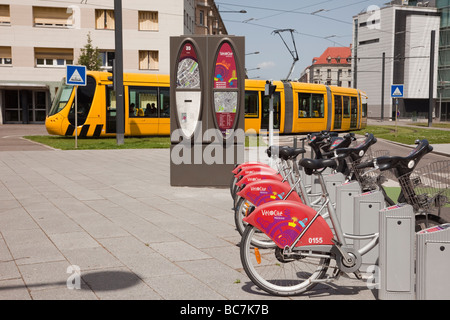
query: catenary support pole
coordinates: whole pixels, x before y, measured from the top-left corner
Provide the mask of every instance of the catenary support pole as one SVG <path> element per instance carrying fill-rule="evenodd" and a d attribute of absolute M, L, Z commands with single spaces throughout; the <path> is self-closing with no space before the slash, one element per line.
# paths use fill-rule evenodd
<path fill-rule="evenodd" d="M 117 73 L 115 80 L 117 81 L 116 86 L 116 103 L 117 107 L 116 120 L 116 133 L 117 145 L 121 145 L 124 144 L 125 118 L 124 94 L 123 77 L 123 53 L 122 10 L 122 0 L 114 0 L 115 28 L 115 57 L 116 63 L 115 68 L 116 68 L 115 72 Z"/>

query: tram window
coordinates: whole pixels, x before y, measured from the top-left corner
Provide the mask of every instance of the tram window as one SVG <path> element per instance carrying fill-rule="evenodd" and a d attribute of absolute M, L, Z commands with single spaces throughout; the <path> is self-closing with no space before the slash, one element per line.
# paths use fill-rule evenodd
<path fill-rule="evenodd" d="M 83 125 L 87 119 L 93 100 L 97 85 L 95 79 L 89 75 L 87 78 L 87 86 L 79 86 L 77 92 L 77 125 Z M 68 119 L 71 124 L 75 126 L 75 108 L 73 103 L 70 111 L 69 112 Z"/>
<path fill-rule="evenodd" d="M 144 117 L 157 118 L 158 116 L 158 92 L 157 88 L 147 87 L 129 87 L 129 117 L 132 118 Z"/>
<path fill-rule="evenodd" d="M 168 88 L 161 88 L 159 89 L 160 95 L 160 108 L 159 106 L 160 112 L 160 117 L 163 118 L 170 118 L 170 89 Z"/>
<path fill-rule="evenodd" d="M 54 98 L 53 104 L 49 113 L 49 116 L 53 115 L 61 111 L 66 105 L 70 99 L 74 87 L 63 84 L 58 91 L 55 100 Z"/>
<path fill-rule="evenodd" d="M 300 93 L 298 95 L 298 101 L 299 105 L 298 112 L 298 118 L 324 118 L 324 97 L 322 94 Z"/>
<path fill-rule="evenodd" d="M 324 116 L 324 95 L 320 94 L 312 94 L 312 108 L 311 117 L 316 118 L 323 118 Z"/>
<path fill-rule="evenodd" d="M 299 104 L 298 117 L 301 118 L 309 117 L 308 112 L 309 114 L 310 104 L 310 94 L 300 93 L 298 95 Z"/>
<path fill-rule="evenodd" d="M 245 117 L 248 118 L 258 118 L 259 116 L 259 96 L 258 91 L 245 91 Z"/>
<path fill-rule="evenodd" d="M 363 103 L 362 106 L 362 116 L 363 118 L 367 117 L 368 104 L 367 103 Z"/>
<path fill-rule="evenodd" d="M 343 114 L 344 118 L 349 118 L 350 116 L 350 98 L 348 96 L 344 96 L 343 99 Z"/>

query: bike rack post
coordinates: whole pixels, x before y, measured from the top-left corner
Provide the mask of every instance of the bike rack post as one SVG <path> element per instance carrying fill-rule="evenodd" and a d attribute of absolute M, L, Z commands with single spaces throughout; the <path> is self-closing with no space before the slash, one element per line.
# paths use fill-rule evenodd
<path fill-rule="evenodd" d="M 385 209 L 385 200 L 382 192 L 378 191 L 371 191 L 360 194 L 354 197 L 354 233 L 360 235 L 365 235 L 379 232 L 379 218 L 380 210 Z M 379 247 L 378 245 L 363 256 L 362 264 L 362 268 L 366 268 L 378 264 L 379 254 Z M 364 247 L 371 240 L 355 240 L 354 248 L 358 250 Z"/>
<path fill-rule="evenodd" d="M 322 172 L 322 173 L 330 198 L 331 203 L 336 203 L 336 187 L 342 184 L 345 180 L 345 176 L 341 173 L 332 173 L 332 171 L 329 167 Z M 314 176 L 312 180 L 312 186 L 311 193 L 317 194 L 322 192 L 322 191 L 319 179 L 317 176 Z"/>
<path fill-rule="evenodd" d="M 380 236 L 379 247 L 379 267 L 380 285 L 378 298 L 384 300 L 413 300 L 415 297 L 414 282 L 415 277 L 414 272 L 414 263 L 415 217 L 413 207 L 407 204 L 399 204 L 380 210 L 379 215 Z"/>
<path fill-rule="evenodd" d="M 450 292 L 448 285 L 450 282 L 450 223 L 429 228 L 416 233 L 416 249 L 417 255 L 416 266 L 417 300 L 450 300 Z"/>
<path fill-rule="evenodd" d="M 344 233 L 354 234 L 354 215 L 355 211 L 354 202 L 353 198 L 361 193 L 361 189 L 360 184 L 356 181 L 349 181 L 351 182 L 342 183 L 336 187 L 336 213 L 338 218 L 340 222 Z M 347 241 L 348 246 L 353 243 L 353 240 L 349 239 Z"/>

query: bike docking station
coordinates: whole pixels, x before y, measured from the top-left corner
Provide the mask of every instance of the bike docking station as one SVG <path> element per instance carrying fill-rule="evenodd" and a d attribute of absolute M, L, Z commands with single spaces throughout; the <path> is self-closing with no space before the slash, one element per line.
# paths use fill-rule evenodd
<path fill-rule="evenodd" d="M 211 36 L 182 36 L 170 38 L 170 58 L 171 68 L 170 85 L 171 89 L 170 106 L 171 141 L 170 156 L 170 185 L 175 186 L 224 187 L 229 185 L 229 174 L 234 168 L 236 164 L 244 162 L 245 142 L 244 107 L 245 97 L 245 42 L 244 37 L 231 36 Z"/>
<path fill-rule="evenodd" d="M 380 210 L 385 209 L 385 202 L 384 195 L 379 191 L 362 192 L 360 184 L 356 181 L 345 182 L 335 187 L 336 207 L 336 214 L 341 224 L 343 232 L 350 235 L 367 235 L 379 232 L 379 223 L 378 219 Z M 379 252 L 378 246 L 376 246 L 362 257 L 362 262 L 361 267 L 363 271 L 369 267 L 378 264 Z M 347 244 L 351 245 L 355 250 L 360 250 L 371 241 L 360 237 L 356 237 L 347 239 Z"/>
<path fill-rule="evenodd" d="M 380 232 L 379 249 L 379 285 L 378 298 L 382 300 L 415 300 L 415 295 L 414 280 L 415 276 L 414 267 L 415 260 L 414 253 L 414 246 L 415 214 L 412 206 L 408 204 L 397 204 L 380 210 L 379 219 Z"/>
<path fill-rule="evenodd" d="M 449 286 L 450 282 L 450 224 L 448 223 L 420 231 L 416 233 L 416 252 L 417 256 L 416 265 L 416 298 L 419 300 L 450 300 L 450 294 Z"/>

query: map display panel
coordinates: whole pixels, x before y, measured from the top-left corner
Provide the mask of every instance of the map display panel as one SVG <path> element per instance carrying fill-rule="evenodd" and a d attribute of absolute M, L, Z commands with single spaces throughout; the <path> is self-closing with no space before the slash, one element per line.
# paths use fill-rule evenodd
<path fill-rule="evenodd" d="M 200 72 L 199 68 L 197 55 L 195 51 L 194 47 L 191 42 L 186 42 L 181 52 L 179 59 L 177 73 L 177 88 L 196 89 L 200 89 Z"/>

